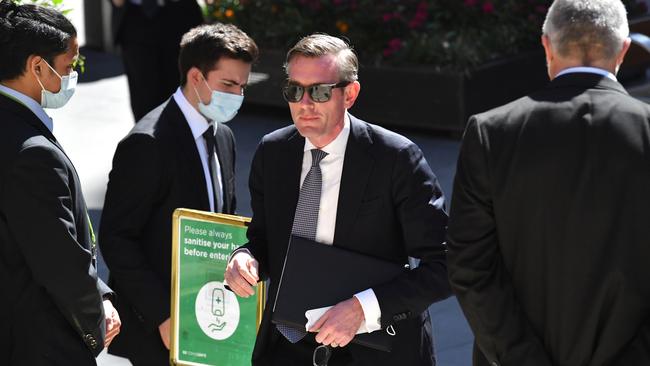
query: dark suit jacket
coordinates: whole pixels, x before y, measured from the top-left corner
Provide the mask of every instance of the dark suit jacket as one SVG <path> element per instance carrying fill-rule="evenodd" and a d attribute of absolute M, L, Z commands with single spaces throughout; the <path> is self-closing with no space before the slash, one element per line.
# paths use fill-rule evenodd
<path fill-rule="evenodd" d="M 97 278 L 90 226 L 78 176 L 72 163 L 54 137 L 37 116 L 21 103 L 0 95 L 0 197 L 0 290 L 2 297 L 0 308 L 0 365 L 51 365 L 56 364 L 95 365 L 94 357 L 104 348 L 105 320 L 101 298 L 111 290 Z"/>
<path fill-rule="evenodd" d="M 210 210 L 205 177 L 193 135 L 185 118 L 174 99 L 170 100 L 145 116 L 118 145 L 114 158 L 106 195 L 100 230 L 100 244 L 102 253 L 110 271 L 110 283 L 117 293 L 116 306 L 122 317 L 123 327 L 120 337 L 111 344 L 110 352 L 127 356 L 138 349 L 141 337 L 152 338 L 162 345 L 157 327 L 170 316 L 171 247 L 173 211 L 177 208 L 192 208 L 206 211 Z M 229 127 L 221 123 L 217 128 L 217 154 L 220 160 L 224 191 L 224 213 L 234 213 L 236 204 L 234 175 L 235 153 L 234 137 Z"/>
<path fill-rule="evenodd" d="M 487 361 L 503 365 L 554 365 L 569 366 L 650 365 L 650 275 L 650 227 L 648 220 L 650 197 L 650 107 L 630 97 L 619 83 L 595 74 L 582 73 L 559 76 L 543 90 L 499 108 L 470 118 L 461 149 L 454 188 L 449 229 L 449 266 L 451 283 Z"/>
<path fill-rule="evenodd" d="M 111 2 L 112 10 L 112 16 L 111 21 L 112 25 L 113 39 L 118 44 L 128 40 L 134 40 L 140 43 L 154 43 L 167 42 L 178 45 L 183 34 L 203 22 L 202 13 L 196 0 L 189 0 L 167 1 L 165 7 L 161 8 L 154 18 L 146 18 L 138 6 L 131 4 L 129 0 L 125 0 L 124 7 L 115 7 L 110 0 L 106 0 Z"/>
<path fill-rule="evenodd" d="M 433 302 L 446 298 L 451 293 L 447 281 L 444 239 L 447 219 L 442 192 L 420 149 L 406 138 L 374 125 L 368 124 L 351 116 L 351 130 L 345 154 L 338 204 L 334 245 L 399 263 L 407 263 L 409 256 L 421 259 L 419 267 L 387 283 L 373 288 L 381 308 L 381 322 L 383 327 L 393 324 L 396 331 L 392 353 L 387 353 L 352 344 L 348 346 L 358 365 L 433 365 L 431 329 L 427 308 Z M 304 145 L 305 140 L 292 125 L 264 136 L 255 154 L 250 175 L 250 186 L 253 217 L 247 234 L 249 241 L 245 246 L 259 262 L 261 278 L 271 278 L 269 296 L 254 351 L 253 365 L 266 365 L 278 336 L 271 321 L 271 312 L 289 238 L 298 197 Z"/>

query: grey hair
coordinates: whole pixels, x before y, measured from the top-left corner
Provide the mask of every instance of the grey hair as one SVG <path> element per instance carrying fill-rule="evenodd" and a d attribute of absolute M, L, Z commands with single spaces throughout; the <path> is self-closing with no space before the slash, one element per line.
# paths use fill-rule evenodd
<path fill-rule="evenodd" d="M 284 67 L 286 74 L 289 75 L 289 64 L 292 59 L 298 56 L 303 56 L 312 58 L 316 58 L 332 54 L 336 56 L 340 81 L 358 81 L 358 72 L 359 66 L 358 59 L 352 47 L 346 42 L 339 38 L 325 34 L 317 33 L 302 38 L 288 51 Z"/>
<path fill-rule="evenodd" d="M 629 28 L 627 20 L 627 14 L 624 4 L 619 0 L 555 0 L 549 9 L 542 30 L 544 35 L 548 37 L 553 48 L 563 57 L 579 57 L 585 65 L 598 60 L 612 60 L 618 55 L 622 48 L 625 40 L 629 35 Z"/>

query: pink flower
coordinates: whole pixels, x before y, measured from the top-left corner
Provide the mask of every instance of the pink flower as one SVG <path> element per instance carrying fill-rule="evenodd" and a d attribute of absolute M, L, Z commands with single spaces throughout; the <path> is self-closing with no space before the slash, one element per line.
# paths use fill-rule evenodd
<path fill-rule="evenodd" d="M 388 13 L 384 13 L 386 14 L 383 14 L 382 18 L 383 22 L 388 22 L 393 18 L 392 14 Z"/>
<path fill-rule="evenodd" d="M 388 47 L 393 51 L 397 51 L 402 48 L 402 43 L 401 39 L 397 38 L 392 38 L 388 43 Z"/>
<path fill-rule="evenodd" d="M 485 3 L 484 1 L 482 8 L 483 12 L 487 14 L 495 12 L 494 11 L 494 6 L 490 1 L 486 1 Z"/>

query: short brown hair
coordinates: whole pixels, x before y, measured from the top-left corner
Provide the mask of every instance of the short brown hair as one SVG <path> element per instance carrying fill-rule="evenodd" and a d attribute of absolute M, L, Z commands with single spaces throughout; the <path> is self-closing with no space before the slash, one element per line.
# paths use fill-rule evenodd
<path fill-rule="evenodd" d="M 327 55 L 336 55 L 340 81 L 354 81 L 358 80 L 358 72 L 359 66 L 358 59 L 352 47 L 345 41 L 341 39 L 327 34 L 318 33 L 304 37 L 300 40 L 288 51 L 284 67 L 288 76 L 289 71 L 289 63 L 295 56 L 303 56 L 313 58 L 321 57 Z"/>
<path fill-rule="evenodd" d="M 194 28 L 183 35 L 180 45 L 180 50 L 178 63 L 180 72 L 181 86 L 186 84 L 187 72 L 193 67 L 197 67 L 205 75 L 214 68 L 215 64 L 223 57 L 240 60 L 250 64 L 257 60 L 259 52 L 256 43 L 244 32 L 232 24 L 214 23 L 216 24 L 202 25 Z"/>

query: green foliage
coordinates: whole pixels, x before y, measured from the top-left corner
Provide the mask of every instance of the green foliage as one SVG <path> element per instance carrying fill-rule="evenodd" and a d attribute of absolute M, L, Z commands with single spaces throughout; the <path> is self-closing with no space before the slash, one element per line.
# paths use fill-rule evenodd
<path fill-rule="evenodd" d="M 14 2 L 20 4 L 33 4 L 43 6 L 52 7 L 66 15 L 72 10 L 64 8 L 64 0 L 11 0 Z"/>
<path fill-rule="evenodd" d="M 348 38 L 354 46 L 364 64 L 387 65 L 426 65 L 445 70 L 465 71 L 492 60 L 539 48 L 542 23 L 551 0 L 212 0 L 207 7 L 207 13 L 210 20 L 236 24 L 249 34 L 262 48 L 277 48 L 286 50 L 301 37 L 317 31 Z M 631 16 L 645 11 L 637 0 L 623 0 Z"/>

